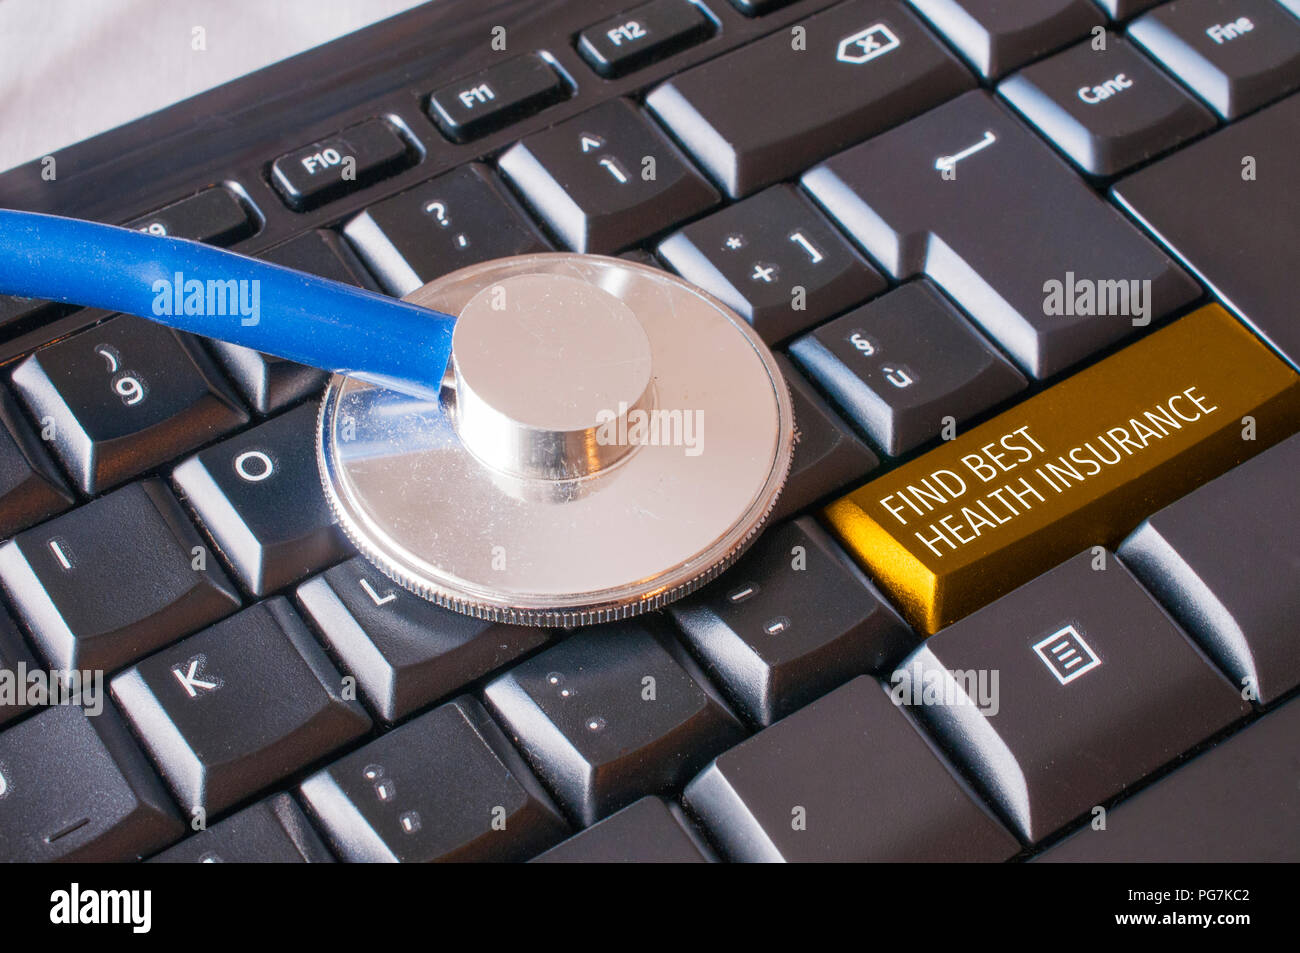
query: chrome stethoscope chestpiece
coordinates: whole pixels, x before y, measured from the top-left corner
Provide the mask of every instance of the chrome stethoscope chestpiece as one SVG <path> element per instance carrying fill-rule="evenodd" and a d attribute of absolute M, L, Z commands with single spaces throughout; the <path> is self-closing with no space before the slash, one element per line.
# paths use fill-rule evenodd
<path fill-rule="evenodd" d="M 716 576 L 748 548 L 771 511 L 788 473 L 793 445 L 793 418 L 788 389 L 771 354 L 749 325 L 720 302 L 671 274 L 619 259 L 557 252 L 501 259 L 462 269 L 413 291 L 405 300 L 457 316 L 450 362 L 439 399 L 421 398 L 335 375 L 326 390 L 320 417 L 318 455 L 324 489 L 339 522 L 356 547 L 388 577 L 436 603 L 481 618 L 513 623 L 568 626 L 620 619 L 666 604 Z"/>

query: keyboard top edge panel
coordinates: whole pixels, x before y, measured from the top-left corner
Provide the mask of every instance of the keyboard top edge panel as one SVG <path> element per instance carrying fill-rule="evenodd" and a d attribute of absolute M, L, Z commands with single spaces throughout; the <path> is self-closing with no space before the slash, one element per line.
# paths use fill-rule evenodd
<path fill-rule="evenodd" d="M 720 28 L 704 42 L 614 80 L 601 79 L 583 60 L 570 41 L 580 30 L 627 9 L 627 0 L 591 0 L 587 2 L 499 0 L 466 14 L 455 4 L 429 3 L 286 59 L 97 136 L 54 151 L 58 178 L 43 180 L 40 157 L 0 174 L 0 206 L 114 222 L 126 221 L 216 183 L 237 183 L 264 219 L 259 232 L 234 247 L 253 253 L 308 229 L 332 225 L 379 200 L 616 97 L 636 94 L 671 75 L 819 12 L 835 0 L 803 0 L 758 19 L 742 16 L 725 0 L 704 0 Z M 266 177 L 271 162 L 279 156 L 375 116 L 397 117 L 423 157 L 406 170 L 304 214 L 286 210 Z M 463 145 L 444 140 L 423 109 L 431 91 L 511 57 L 541 50 L 549 53 L 571 87 L 571 98 Z M 492 27 L 506 26 L 506 51 L 491 50 Z"/>

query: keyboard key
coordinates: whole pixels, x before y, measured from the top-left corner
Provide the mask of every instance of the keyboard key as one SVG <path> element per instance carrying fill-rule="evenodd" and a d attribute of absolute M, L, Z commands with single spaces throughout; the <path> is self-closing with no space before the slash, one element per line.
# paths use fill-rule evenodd
<path fill-rule="evenodd" d="M 370 721 L 357 701 L 345 700 L 343 680 L 284 598 L 278 597 L 249 608 L 138 663 L 112 679 L 112 693 L 188 813 L 200 808 L 210 817 L 326 755 L 369 730 Z"/>
<path fill-rule="evenodd" d="M 1108 36 L 1105 50 L 1098 51 L 1087 41 L 1025 69 L 1001 83 L 998 92 L 1087 173 L 1102 176 L 1115 175 L 1214 127 L 1214 117 L 1120 37 Z"/>
<path fill-rule="evenodd" d="M 810 516 L 769 529 L 756 545 L 735 565 L 702 592 L 670 607 L 671 615 L 684 632 L 688 644 L 745 715 L 756 724 L 769 725 L 856 675 L 889 669 L 917 644 L 911 631 Z"/>
<path fill-rule="evenodd" d="M 580 629 L 558 644 L 488 683 L 484 696 L 539 775 L 570 814 L 585 827 L 646 794 L 672 793 L 715 754 L 744 737 L 739 723 L 679 647 L 665 633 L 652 633 L 645 621 Z"/>
<path fill-rule="evenodd" d="M 227 246 L 254 234 L 260 227 L 239 199 L 223 186 L 213 186 L 164 207 L 156 211 L 128 222 L 124 226 L 153 234 Z"/>
<path fill-rule="evenodd" d="M 40 521 L 68 507 L 74 499 L 24 420 L 13 399 L 4 388 L 0 386 L 0 538 L 6 537 L 21 529 Z"/>
<path fill-rule="evenodd" d="M 1117 545 L 1146 515 L 1293 433 L 1300 418 L 1300 379 L 1216 304 L 1198 310 L 829 505 L 824 514 L 835 532 L 917 629 L 931 634 L 1085 547 L 1100 544 Z M 1243 416 L 1255 418 L 1256 440 L 1243 439 Z"/>
<path fill-rule="evenodd" d="M 777 354 L 776 359 L 791 393 L 797 437 L 789 474 L 770 518 L 772 522 L 781 520 L 815 503 L 827 495 L 864 479 L 879 463 L 878 459 L 825 402 L 783 354 Z"/>
<path fill-rule="evenodd" d="M 713 32 L 713 23 L 700 7 L 688 0 L 651 0 L 584 30 L 579 34 L 576 45 L 579 53 L 596 72 L 608 78 L 620 76 L 707 39 Z"/>
<path fill-rule="evenodd" d="M 1300 684 L 1300 652 L 1296 652 L 1296 626 L 1300 619 L 1300 593 L 1295 580 L 1300 561 L 1300 499 L 1296 493 L 1296 474 L 1300 472 L 1300 434 L 1259 455 L 1149 517 L 1118 550 L 1127 565 L 1237 685 L 1250 688 L 1260 703 L 1269 704 Z"/>
<path fill-rule="evenodd" d="M 411 163 L 412 156 L 404 139 L 385 119 L 371 119 L 350 127 L 335 135 L 280 156 L 271 164 L 271 183 L 290 207 L 299 211 L 311 209 L 339 196 L 363 187 Z"/>
<path fill-rule="evenodd" d="M 337 853 L 346 860 L 371 862 L 522 861 L 564 838 L 569 827 L 503 733 L 475 699 L 466 696 L 441 706 L 390 732 L 302 782 L 301 796 Z"/>
<path fill-rule="evenodd" d="M 768 13 L 787 5 L 794 0 L 730 0 L 733 6 L 747 16 L 757 16 Z"/>
<path fill-rule="evenodd" d="M 402 296 L 446 273 L 468 265 L 500 257 L 550 250 L 549 246 L 485 165 L 470 163 L 370 207 L 347 223 L 342 230 L 389 294 Z"/>
<path fill-rule="evenodd" d="M 1294 701 L 1225 740 L 1155 784 L 1109 810 L 1104 831 L 1085 828 L 1035 859 L 1043 862 L 1276 863 L 1300 861 L 1300 786 L 1296 782 L 1295 741 L 1300 735 L 1300 701 Z"/>
<path fill-rule="evenodd" d="M 77 486 L 88 495 L 96 495 L 247 422 L 249 418 L 209 357 L 199 348 L 193 338 L 141 318 L 122 316 L 37 351 L 16 367 L 12 379 L 33 417 L 53 434 L 50 443 Z"/>
<path fill-rule="evenodd" d="M 190 457 L 176 468 L 172 478 L 242 583 L 255 595 L 264 596 L 348 557 L 353 551 L 337 524 L 322 489 L 316 459 L 315 431 L 318 408 L 307 402 L 286 413 Z"/>
<path fill-rule="evenodd" d="M 1113 19 L 1127 19 L 1165 0 L 1093 0 Z"/>
<path fill-rule="evenodd" d="M 969 774 L 1025 841 L 1035 844 L 1250 712 L 1235 688 L 1207 665 L 1181 632 L 1117 559 L 1103 552 L 1105 570 L 1095 568 L 1099 557 L 1087 550 L 927 640 L 901 667 L 896 689 L 928 729 L 964 763 Z M 972 685 L 987 672 L 989 695 L 971 705 Z"/>
<path fill-rule="evenodd" d="M 1020 845 L 971 794 L 875 679 L 863 675 L 721 755 L 687 786 L 684 801 L 728 860 L 749 862 L 1002 861 L 1017 853 Z"/>
<path fill-rule="evenodd" d="M 0 692 L 0 727 L 13 720 L 30 709 L 25 695 L 20 702 L 16 694 L 19 685 L 27 683 L 23 672 L 36 671 L 37 664 L 27 649 L 17 628 L 5 612 L 0 609 L 0 672 L 7 678 L 12 678 L 15 695 L 12 699 Z"/>
<path fill-rule="evenodd" d="M 973 92 L 821 164 L 803 177 L 804 185 L 859 244 L 899 280 L 923 274 L 932 279 L 1026 371 L 1036 378 L 1050 377 L 1150 322 L 1194 301 L 1200 294 L 1197 285 L 1061 163 L 1057 156 L 984 92 Z M 1062 290 L 1055 305 L 1048 291 L 1052 281 Z M 1089 298 L 1076 289 L 1094 288 Z"/>
<path fill-rule="evenodd" d="M 884 290 L 887 283 L 792 186 L 779 184 L 673 233 L 657 247 L 659 255 L 684 278 L 712 293 L 750 322 L 767 342 L 776 342 L 814 325 Z"/>
<path fill-rule="evenodd" d="M 0 295 L 0 340 L 17 337 L 32 330 L 53 319 L 65 310 L 65 306 L 47 300 L 7 295 Z"/>
<path fill-rule="evenodd" d="M 1300 368 L 1300 323 L 1295 318 L 1295 280 L 1300 271 L 1300 190 L 1294 186 L 1295 145 L 1300 139 L 1300 96 L 1294 96 L 1220 131 L 1121 181 L 1113 189 L 1116 199 L 1208 285 L 1214 294 L 1294 365 Z"/>
<path fill-rule="evenodd" d="M 501 155 L 498 166 L 566 244 L 575 251 L 605 253 L 620 250 L 717 204 L 718 195 L 676 150 L 629 102 L 620 99 L 608 102 L 549 129 L 525 138 Z"/>
<path fill-rule="evenodd" d="M 440 88 L 431 94 L 426 108 L 429 116 L 447 138 L 460 143 L 479 137 L 539 111 L 568 97 L 569 91 L 563 80 L 540 54 L 531 53 L 507 60 Z"/>
<path fill-rule="evenodd" d="M 153 479 L 129 485 L 17 536 L 0 546 L 0 580 L 39 650 L 53 667 L 114 670 L 239 608 L 236 591 L 167 488 Z"/>
<path fill-rule="evenodd" d="M 532 862 L 549 863 L 690 863 L 711 862 L 712 854 L 677 805 L 656 797 L 647 797 L 639 800 L 536 857 Z"/>
<path fill-rule="evenodd" d="M 1271 0 L 1177 0 L 1145 14 L 1129 26 L 1128 34 L 1225 119 L 1235 119 L 1300 86 L 1300 23 Z"/>
<path fill-rule="evenodd" d="M 345 671 L 355 676 L 367 702 L 386 721 L 395 721 L 438 699 L 463 689 L 467 684 L 547 642 L 547 631 L 537 627 L 491 623 L 445 609 L 400 588 L 358 555 L 297 587 L 297 599 Z"/>
<path fill-rule="evenodd" d="M 226 342 L 207 340 L 207 344 L 236 385 L 245 401 L 259 413 L 266 414 L 282 409 L 302 398 L 320 391 L 329 376 L 327 372 Z M 276 264 L 336 281 L 377 290 L 360 261 L 336 233 L 326 230 L 313 230 L 261 253 L 259 257 Z"/>
<path fill-rule="evenodd" d="M 202 831 L 150 859 L 153 863 L 331 863 L 333 858 L 289 794 L 277 794 L 253 805 Z"/>
<path fill-rule="evenodd" d="M 104 710 L 90 718 L 77 706 L 52 706 L 0 733 L 0 858 L 10 862 L 114 862 L 138 859 L 180 838 L 185 829 L 166 793 L 109 702 L 104 700 Z"/>
<path fill-rule="evenodd" d="M 798 174 L 816 161 L 918 114 L 974 85 L 971 75 L 894 0 L 852 0 L 805 20 L 806 49 L 794 49 L 789 31 L 783 30 L 671 78 L 648 94 L 646 103 L 729 196 L 739 198 L 775 181 Z"/>
<path fill-rule="evenodd" d="M 951 304 L 923 280 L 902 287 L 811 332 L 794 343 L 790 352 L 868 435 L 892 457 L 905 453 L 938 436 L 949 418 L 956 426 L 1026 388 L 1026 381 L 1011 364 L 988 347 Z"/>
<path fill-rule="evenodd" d="M 1090 30 L 1105 21 L 1091 0 L 1036 0 L 1032 3 L 1000 3 L 996 0 L 908 0 L 912 5 L 972 63 L 982 77 L 994 79 L 1041 56 L 1089 34 Z"/>

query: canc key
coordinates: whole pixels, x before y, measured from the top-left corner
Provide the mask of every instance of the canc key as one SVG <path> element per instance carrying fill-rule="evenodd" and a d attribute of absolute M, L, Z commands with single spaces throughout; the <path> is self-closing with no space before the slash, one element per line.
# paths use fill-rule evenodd
<path fill-rule="evenodd" d="M 1300 378 L 1217 305 L 1206 306 L 830 505 L 824 513 L 849 550 L 889 592 L 913 626 L 931 634 L 1080 550 L 1095 545 L 1115 545 L 1146 515 L 1300 429 Z"/>

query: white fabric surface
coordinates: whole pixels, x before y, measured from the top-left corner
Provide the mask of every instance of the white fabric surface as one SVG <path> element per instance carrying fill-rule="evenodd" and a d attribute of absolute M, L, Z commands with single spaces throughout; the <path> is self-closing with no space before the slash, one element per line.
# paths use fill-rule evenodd
<path fill-rule="evenodd" d="M 419 4 L 422 0 L 0 0 L 0 171 L 31 160 Z M 194 49 L 194 27 L 203 27 L 206 50 Z"/>

